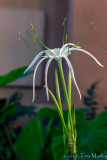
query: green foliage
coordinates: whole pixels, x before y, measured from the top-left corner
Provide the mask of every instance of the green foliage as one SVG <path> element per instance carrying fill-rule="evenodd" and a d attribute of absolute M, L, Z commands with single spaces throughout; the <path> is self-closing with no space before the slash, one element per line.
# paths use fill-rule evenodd
<path fill-rule="evenodd" d="M 21 127 L 13 128 L 11 124 L 17 119 L 21 116 L 23 116 L 27 114 L 30 116 L 34 114 L 34 110 L 37 108 L 33 106 L 22 106 L 21 102 L 20 104 L 21 96 L 19 93 L 15 93 L 8 99 L 5 98 L 1 99 L 0 100 L 0 152 L 1 150 L 0 159 L 1 157 L 1 156 L 5 158 L 3 159 L 10 160 L 14 160 L 16 158 L 13 152 L 13 150 L 14 149 L 15 152 L 15 144 L 19 134 L 22 128 Z M 9 144 L 12 143 L 12 146 Z M 11 148 L 13 147 L 13 149 Z"/>
<path fill-rule="evenodd" d="M 96 153 L 97 155 L 107 150 L 107 117 L 107 111 L 100 113 L 93 121 L 89 122 L 86 119 L 83 113 L 81 112 L 76 112 L 76 122 L 77 136 L 77 154 L 82 153 L 82 152 L 86 154 L 90 154 L 91 155 L 92 153 Z M 62 135 L 58 134 L 53 138 L 52 145 L 52 149 L 55 159 L 55 160 L 60 159 L 60 154 L 58 154 L 63 152 L 63 144 L 62 147 L 60 146 L 62 142 L 61 142 L 60 138 L 61 136 Z M 58 152 L 54 152 L 57 150 L 58 150 Z M 86 158 L 84 159 L 86 160 Z"/>
<path fill-rule="evenodd" d="M 34 119 L 30 121 L 27 125 L 22 131 L 19 138 L 18 142 L 18 146 L 17 151 L 20 158 L 20 160 L 25 160 L 23 159 L 30 160 L 28 159 L 33 160 L 39 160 L 44 146 L 44 137 L 42 127 L 39 120 L 35 119 Z"/>
<path fill-rule="evenodd" d="M 29 154 L 28 157 L 33 160 L 33 158 L 38 159 L 36 160 L 41 160 L 41 156 L 32 156 L 34 155 L 33 153 L 34 149 L 29 149 L 29 147 L 25 147 L 23 145 L 31 147 L 35 145 L 35 155 L 36 153 L 36 142 L 38 145 L 38 141 L 40 141 L 39 144 L 41 144 L 41 142 L 37 136 L 35 132 L 30 139 L 29 134 L 33 127 L 34 133 L 36 129 L 36 132 L 45 136 L 44 137 L 43 139 L 41 135 L 42 144 L 43 144 L 42 149 L 39 146 L 40 150 L 37 153 L 43 155 L 42 159 L 44 160 L 44 157 L 48 159 L 55 160 L 60 159 L 58 160 L 63 160 L 64 158 L 64 154 L 63 156 L 64 150 L 63 137 L 62 126 L 60 121 L 59 119 L 59 123 L 56 123 L 56 118 L 58 121 L 58 115 L 57 110 L 52 108 L 44 107 L 37 111 L 36 114 L 41 117 L 48 120 L 48 124 L 45 124 L 45 129 L 43 130 L 37 128 L 35 123 L 31 120 L 27 125 L 28 129 L 25 127 L 24 131 L 22 131 L 19 139 L 17 144 L 18 152 L 16 153 L 20 154 L 20 158 L 22 159 L 26 159 L 26 153 Z M 77 139 L 77 151 L 78 156 L 81 152 L 88 154 L 96 153 L 97 155 L 103 152 L 107 149 L 107 117 L 107 111 L 103 112 L 96 117 L 95 119 L 90 122 L 89 123 L 86 119 L 83 111 L 79 109 L 78 111 L 78 109 L 74 112 L 76 112 L 76 119 Z M 67 115 L 67 110 L 63 110 L 64 116 L 65 121 L 67 122 L 68 114 Z M 42 128 L 41 124 L 37 120 L 36 124 L 37 122 L 41 127 L 38 128 Z M 44 120 L 43 122 L 43 127 L 44 125 Z M 32 123 L 32 125 L 28 124 Z M 32 154 L 30 151 L 32 150 Z M 23 149 L 23 147 L 24 148 L 24 152 Z M 86 157 L 85 160 L 87 159 Z"/>
<path fill-rule="evenodd" d="M 17 152 L 20 158 L 20 160 L 25 160 L 23 159 L 30 160 L 28 159 L 35 160 L 43 160 L 47 159 L 48 160 L 53 159 L 53 157 L 51 153 L 51 149 L 50 146 L 52 138 L 53 132 L 54 131 L 53 128 L 51 128 L 53 121 L 53 119 L 50 119 L 47 124 L 44 130 L 39 120 L 35 118 L 30 121 L 22 131 L 17 142 Z"/>
<path fill-rule="evenodd" d="M 57 160 L 57 159 L 62 160 L 63 160 L 64 156 L 64 148 L 63 139 L 63 135 L 61 131 L 61 127 L 60 122 L 59 124 L 56 128 L 55 132 L 53 136 L 51 147 L 53 155 L 54 155 L 54 159 Z M 88 123 L 82 111 L 78 110 L 76 110 L 76 117 L 77 125 L 76 123 L 77 135 L 77 150 L 80 150 L 81 144 L 85 133 L 87 129 L 87 123 Z M 66 119 L 67 122 L 67 115 L 66 113 L 64 118 Z"/>
<path fill-rule="evenodd" d="M 30 121 L 23 130 L 20 128 L 13 129 L 10 124 L 20 116 L 28 115 L 30 116 L 35 114 L 34 111 L 36 107 L 32 106 L 23 106 L 20 102 L 22 95 L 16 93 L 8 99 L 4 98 L 0 100 L 0 155 L 2 159 L 10 160 L 15 159 L 10 145 L 8 139 L 6 131 L 5 133 L 4 125 L 6 126 L 10 137 L 13 143 L 13 149 L 17 148 L 17 152 L 21 160 L 28 159 L 33 160 L 46 160 L 44 159 L 51 160 L 63 160 L 64 158 L 63 154 L 64 150 L 62 126 L 60 121 L 58 111 L 55 109 L 46 107 L 39 109 L 36 113 L 39 117 L 43 119 L 43 127 L 39 120 L 35 118 Z M 107 155 L 107 127 L 107 111 L 101 113 L 97 116 L 92 121 L 88 122 L 84 116 L 84 112 L 89 112 L 89 109 L 77 109 L 75 110 L 73 106 L 71 113 L 74 126 L 76 123 L 77 135 L 77 146 L 78 154 L 82 152 L 91 154 L 92 152 L 98 154 L 102 153 L 103 155 Z M 19 78 L 26 76 L 33 72 L 28 72 L 24 75 L 22 75 L 26 68 L 27 67 L 23 67 L 12 71 L 4 76 L 0 76 L 0 88 L 11 82 Z M 68 110 L 63 110 L 64 119 L 67 125 L 68 119 Z M 56 86 L 58 85 L 57 72 L 56 73 Z M 57 97 L 59 100 L 60 105 L 60 99 L 59 94 L 57 89 Z M 102 160 L 103 158 L 99 156 L 98 160 Z M 69 101 L 71 96 L 69 90 Z M 76 122 L 75 119 L 74 114 L 76 117 Z M 17 147 L 16 144 L 16 139 L 17 140 Z M 46 124 L 44 123 L 46 120 Z M 18 138 L 19 135 L 19 140 Z"/>
<path fill-rule="evenodd" d="M 90 120 L 94 118 L 96 115 L 97 106 L 96 108 L 97 104 L 98 106 L 98 101 L 96 100 L 96 96 L 95 91 L 98 86 L 99 82 L 100 81 L 96 81 L 96 83 L 95 81 L 87 91 L 87 95 L 83 97 L 83 101 L 84 105 L 85 105 L 92 110 L 89 111 L 91 112 L 87 114 L 87 118 Z"/>
<path fill-rule="evenodd" d="M 12 128 L 11 123 L 18 118 L 23 115 L 28 114 L 29 116 L 33 114 L 31 113 L 35 113 L 34 112 L 35 107 L 31 106 L 22 106 L 20 102 L 22 95 L 17 94 L 19 93 L 14 93 L 9 99 L 4 98 L 0 99 L 0 159 L 7 160 L 17 159 L 16 158 L 15 147 L 15 143 L 19 133 L 21 129 L 19 128 Z M 0 87 L 3 87 L 9 83 L 14 81 L 20 78 L 22 78 L 34 72 L 32 71 L 30 71 L 24 74 L 22 73 L 26 70 L 27 66 L 23 67 L 13 70 L 10 72 L 4 75 L 0 76 Z"/>
<path fill-rule="evenodd" d="M 19 79 L 19 75 L 20 77 L 26 69 L 28 67 L 24 66 L 26 67 L 23 67 L 13 70 L 10 72 L 4 75 L 0 76 L 0 87 L 2 87 L 8 84 L 9 83 L 15 81 L 18 77 Z"/>
<path fill-rule="evenodd" d="M 47 107 L 42 107 L 44 108 L 41 108 L 38 110 L 36 112 L 37 115 L 42 118 L 48 118 L 55 117 L 53 118 L 58 117 L 59 117 L 58 111 L 56 109 Z"/>
<path fill-rule="evenodd" d="M 92 151 L 98 154 L 106 150 L 107 148 L 107 142 L 106 144 L 107 140 L 107 111 L 105 111 L 101 113 L 97 116 L 96 117 L 96 118 L 89 123 L 88 133 L 87 134 L 83 141 L 83 146 L 84 146 L 91 151 Z"/>
<path fill-rule="evenodd" d="M 42 118 L 52 118 L 50 117 L 58 118 L 59 116 L 57 109 L 48 107 L 45 107 L 41 108 L 38 110 L 36 112 L 37 115 Z M 77 118 L 77 114 L 80 113 L 85 113 L 90 111 L 90 109 L 76 109 L 75 113 L 76 111 L 76 116 Z M 68 118 L 67 117 L 68 113 L 68 110 L 64 109 L 63 110 L 64 117 Z M 82 115 L 83 117 L 83 114 Z"/>
<path fill-rule="evenodd" d="M 62 135 L 57 135 L 59 136 L 54 135 L 56 136 L 53 136 L 51 147 L 54 159 L 55 160 L 64 160 L 64 150 L 63 137 Z"/>

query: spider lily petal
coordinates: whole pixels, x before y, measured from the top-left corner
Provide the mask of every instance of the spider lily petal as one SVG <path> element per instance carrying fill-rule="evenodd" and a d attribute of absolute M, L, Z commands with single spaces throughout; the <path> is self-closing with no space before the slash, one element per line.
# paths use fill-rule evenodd
<path fill-rule="evenodd" d="M 75 79 L 73 68 L 71 63 L 69 59 L 65 56 L 62 57 L 66 60 L 66 61 L 68 65 L 70 73 L 71 73 L 71 76 L 76 87 L 80 96 L 80 101 L 81 99 L 81 94 L 78 86 Z"/>
<path fill-rule="evenodd" d="M 49 59 L 46 65 L 45 70 L 45 85 L 46 91 L 47 101 L 49 101 L 49 95 L 48 90 L 47 79 L 48 69 L 50 64 L 53 59 L 52 57 L 51 59 Z"/>
<path fill-rule="evenodd" d="M 64 47 L 71 46 L 76 48 L 80 48 L 80 46 L 76 46 L 75 44 L 71 43 L 65 43 L 67 44 L 63 45 L 60 51 L 60 55 L 62 55 L 63 50 L 67 48 Z"/>
<path fill-rule="evenodd" d="M 36 72 L 40 64 L 46 59 L 48 58 L 46 57 L 45 57 L 41 59 L 37 64 L 34 71 L 33 80 L 33 98 L 32 103 L 34 101 L 35 97 L 35 80 Z"/>
<path fill-rule="evenodd" d="M 87 51 L 82 49 L 74 48 L 70 48 L 69 51 L 80 51 L 88 55 L 95 60 L 98 65 L 102 67 L 104 67 L 94 56 Z M 67 52 L 68 52 L 68 50 L 64 51 Z"/>
<path fill-rule="evenodd" d="M 47 62 L 45 69 L 45 80 L 46 92 L 47 100 L 49 100 L 49 95 L 48 90 L 47 79 L 48 69 L 50 64 L 53 59 L 55 59 L 58 63 L 60 59 L 63 58 L 65 59 L 69 68 L 72 78 L 73 81 L 76 87 L 79 94 L 81 100 L 81 93 L 77 84 L 77 82 L 76 82 L 74 73 L 72 65 L 70 61 L 67 57 L 68 55 L 68 51 L 69 51 L 71 55 L 72 51 L 79 51 L 84 53 L 88 55 L 96 61 L 96 63 L 97 63 L 102 67 L 104 66 L 91 54 L 87 51 L 82 49 L 78 46 L 74 45 L 76 44 L 70 43 L 68 43 L 64 45 L 63 44 L 62 48 L 57 48 L 46 50 L 45 50 L 41 52 L 34 58 L 32 62 L 29 66 L 24 73 L 31 68 L 34 64 L 35 63 L 36 63 L 41 55 L 42 59 L 38 62 L 34 71 L 33 82 L 33 102 L 35 98 L 35 78 L 37 69 L 41 62 L 46 59 L 49 58 L 49 60 Z M 47 53 L 43 56 L 42 55 L 43 53 Z M 69 46 L 72 46 L 72 48 L 69 48 Z"/>
<path fill-rule="evenodd" d="M 39 53 L 33 60 L 29 66 L 25 71 L 24 73 L 26 73 L 37 61 L 44 52 L 45 51 L 43 51 Z"/>

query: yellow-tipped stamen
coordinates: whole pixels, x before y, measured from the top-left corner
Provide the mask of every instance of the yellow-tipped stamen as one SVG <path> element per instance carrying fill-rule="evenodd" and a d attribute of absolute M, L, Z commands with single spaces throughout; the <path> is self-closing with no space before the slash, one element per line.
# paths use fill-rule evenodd
<path fill-rule="evenodd" d="M 66 35 L 66 39 L 65 44 L 68 42 L 67 33 Z"/>
<path fill-rule="evenodd" d="M 95 30 L 95 26 L 93 21 L 91 21 L 91 23 L 93 27 L 94 31 Z"/>
<path fill-rule="evenodd" d="M 36 32 L 34 39 L 34 44 L 37 36 L 37 33 Z"/>
<path fill-rule="evenodd" d="M 63 27 L 67 19 L 65 16 L 65 18 L 63 22 L 62 25 Z"/>
<path fill-rule="evenodd" d="M 20 31 L 18 31 L 18 38 L 20 41 Z"/>
<path fill-rule="evenodd" d="M 33 31 L 34 29 L 33 24 L 31 23 L 30 24 Z"/>

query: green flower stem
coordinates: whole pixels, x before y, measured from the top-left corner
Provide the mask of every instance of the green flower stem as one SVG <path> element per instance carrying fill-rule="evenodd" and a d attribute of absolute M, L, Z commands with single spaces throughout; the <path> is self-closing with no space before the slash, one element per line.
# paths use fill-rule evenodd
<path fill-rule="evenodd" d="M 71 92 L 72 80 L 70 72 L 69 71 L 68 82 L 68 97 L 70 108 L 71 106 Z M 71 130 L 70 119 L 68 114 L 68 129 Z"/>
<path fill-rule="evenodd" d="M 55 84 L 56 88 L 57 100 L 61 110 L 62 110 L 62 114 L 63 113 L 61 101 L 60 91 L 59 86 L 58 76 L 57 73 L 57 69 L 55 69 Z"/>
<path fill-rule="evenodd" d="M 58 104 L 62 112 L 62 116 L 63 114 L 62 105 L 61 100 L 60 91 L 58 78 L 57 69 L 55 69 L 55 80 L 56 92 Z M 65 146 L 65 130 L 62 124 L 63 130 L 63 140 Z"/>
<path fill-rule="evenodd" d="M 66 135 L 68 135 L 68 133 L 64 119 L 62 111 L 60 108 L 60 106 L 59 106 L 57 101 L 55 97 L 52 92 L 48 89 L 49 92 L 52 98 L 53 99 L 56 106 L 58 110 L 62 123 L 63 127 L 65 131 Z"/>
<path fill-rule="evenodd" d="M 65 81 L 63 70 L 62 66 L 62 62 L 61 59 L 58 63 L 60 74 L 62 82 L 62 84 L 65 96 L 67 106 L 68 110 L 69 116 L 71 127 L 72 135 L 74 136 L 73 126 L 71 112 L 71 106 L 70 106 L 67 92 Z"/>

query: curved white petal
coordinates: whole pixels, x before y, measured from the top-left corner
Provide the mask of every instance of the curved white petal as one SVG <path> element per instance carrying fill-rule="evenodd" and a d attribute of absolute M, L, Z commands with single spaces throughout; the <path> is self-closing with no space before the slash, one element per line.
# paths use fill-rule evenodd
<path fill-rule="evenodd" d="M 53 59 L 52 57 L 51 59 L 49 59 L 46 65 L 45 70 L 45 83 L 46 91 L 47 101 L 49 101 L 49 95 L 48 90 L 47 79 L 48 69 L 50 64 Z"/>
<path fill-rule="evenodd" d="M 94 56 L 87 51 L 83 49 L 74 48 L 70 48 L 69 51 L 79 51 L 84 53 L 88 55 L 95 60 L 98 65 L 102 67 L 104 67 Z M 67 53 L 67 50 L 66 51 Z"/>
<path fill-rule="evenodd" d="M 24 73 L 26 73 L 37 61 L 44 52 L 45 51 L 41 51 L 33 60 L 29 66 L 25 71 Z"/>
<path fill-rule="evenodd" d="M 65 56 L 63 56 L 65 59 L 68 65 L 70 73 L 71 73 L 71 76 L 75 85 L 80 96 L 80 101 L 81 99 L 81 93 L 75 79 L 73 68 L 71 63 L 69 59 Z"/>
<path fill-rule="evenodd" d="M 63 45 L 60 51 L 60 55 L 62 55 L 63 48 L 64 50 L 66 46 L 67 48 L 68 45 L 73 47 L 74 46 L 77 48 L 81 48 L 79 46 L 75 46 L 75 44 L 71 43 L 65 43 L 67 44 Z"/>
<path fill-rule="evenodd" d="M 33 80 L 33 98 L 32 103 L 34 101 L 35 97 L 35 78 L 37 70 L 40 64 L 46 59 L 48 58 L 46 57 L 45 57 L 41 59 L 37 64 L 34 71 Z"/>

